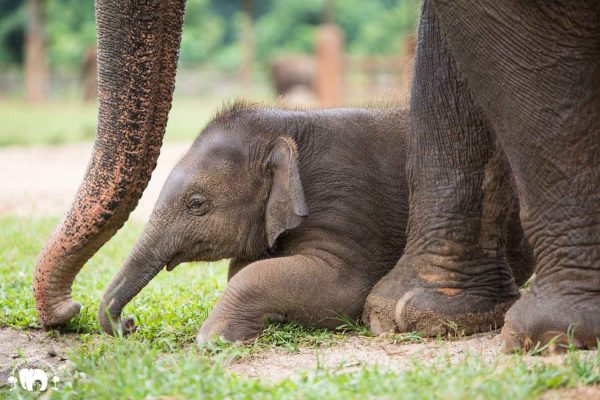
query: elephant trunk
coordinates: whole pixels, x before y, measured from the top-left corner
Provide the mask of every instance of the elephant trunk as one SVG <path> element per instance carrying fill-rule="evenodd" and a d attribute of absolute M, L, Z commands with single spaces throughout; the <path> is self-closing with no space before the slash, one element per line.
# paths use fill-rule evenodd
<path fill-rule="evenodd" d="M 141 239 L 135 246 L 128 258 L 118 273 L 106 289 L 99 304 L 98 313 L 98 319 L 101 327 L 105 333 L 110 334 L 120 333 L 125 334 L 129 333 L 135 329 L 132 318 L 121 321 L 121 315 L 123 308 L 159 273 L 166 263 L 152 250 L 156 247 L 148 245 L 147 239 Z"/>
<path fill-rule="evenodd" d="M 46 243 L 37 260 L 33 284 L 36 306 L 42 326 L 46 328 L 65 324 L 81 307 L 71 299 L 71 287 L 75 277 L 84 264 L 124 223 L 136 205 L 149 180 L 159 154 L 171 102 L 183 19 L 185 0 L 151 0 L 142 2 L 133 0 L 96 0 L 96 12 L 98 43 L 99 90 L 99 113 L 96 140 L 84 179 L 71 207 Z"/>

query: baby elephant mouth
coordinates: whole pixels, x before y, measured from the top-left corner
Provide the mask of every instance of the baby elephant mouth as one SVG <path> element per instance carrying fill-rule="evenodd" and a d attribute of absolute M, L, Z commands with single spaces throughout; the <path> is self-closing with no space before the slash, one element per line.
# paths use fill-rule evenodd
<path fill-rule="evenodd" d="M 187 261 L 183 253 L 182 252 L 178 252 L 177 251 L 171 259 L 171 260 L 165 263 L 166 265 L 166 269 L 167 271 L 171 271 L 180 264 L 185 262 Z"/>
<path fill-rule="evenodd" d="M 179 251 L 174 254 L 169 261 L 165 262 L 166 268 L 167 271 L 171 271 L 180 264 L 188 262 L 200 262 L 204 261 L 208 262 L 213 261 L 217 261 L 223 259 L 223 257 L 214 257 L 210 249 L 203 246 L 196 245 L 191 255 L 186 251 Z"/>
<path fill-rule="evenodd" d="M 207 256 L 206 251 L 197 252 L 192 258 L 190 255 L 180 251 L 174 254 L 170 261 L 165 262 L 166 267 L 167 271 L 173 271 L 177 265 L 188 262 L 199 261 L 217 261 L 221 258 L 215 259 L 212 257 Z"/>

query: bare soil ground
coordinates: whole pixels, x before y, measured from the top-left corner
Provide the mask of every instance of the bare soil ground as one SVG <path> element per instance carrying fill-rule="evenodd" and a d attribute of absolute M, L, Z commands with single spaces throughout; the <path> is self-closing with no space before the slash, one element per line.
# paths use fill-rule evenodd
<path fill-rule="evenodd" d="M 551 390 L 546 392 L 541 395 L 540 400 L 600 400 L 600 386 L 580 386 L 582 387 L 568 388 L 564 388 L 555 390 Z"/>
<path fill-rule="evenodd" d="M 8 384 L 8 377 L 15 374 L 22 362 L 26 364 L 22 366 L 38 365 L 48 372 L 53 372 L 59 375 L 62 370 L 70 368 L 70 366 L 67 356 L 74 346 L 82 342 L 77 335 L 72 334 L 68 335 L 49 336 L 46 332 L 39 330 L 21 330 L 5 327 L 0 329 L 0 386 Z"/>
<path fill-rule="evenodd" d="M 329 347 L 321 348 L 301 348 L 296 352 L 276 349 L 255 353 L 231 364 L 228 369 L 231 373 L 251 377 L 257 377 L 274 381 L 295 376 L 300 372 L 324 368 L 340 372 L 352 372 L 366 366 L 374 366 L 395 372 L 401 372 L 410 369 L 415 359 L 426 365 L 441 361 L 454 364 L 464 360 L 467 355 L 475 355 L 487 362 L 496 361 L 500 367 L 504 361 L 508 361 L 509 357 L 502 352 L 502 343 L 499 330 L 454 340 L 424 339 L 420 342 L 404 343 L 395 343 L 384 336 L 375 338 L 350 336 L 348 339 Z M 559 365 L 564 359 L 564 355 L 526 356 L 524 362 L 531 363 L 540 362 Z M 596 388 L 599 395 L 600 388 Z"/>
<path fill-rule="evenodd" d="M 92 143 L 54 146 L 10 147 L 0 148 L 0 180 L 2 187 L 0 194 L 0 215 L 10 214 L 14 215 L 37 216 L 53 215 L 60 216 L 67 210 L 72 201 L 86 169 L 92 149 Z M 148 217 L 164 183 L 170 171 L 188 148 L 189 144 L 165 144 L 162 148 L 157 167 L 153 174 L 149 185 L 132 216 L 142 220 Z"/>
<path fill-rule="evenodd" d="M 386 338 L 351 337 L 340 343 L 330 347 L 318 348 L 302 348 L 297 352 L 275 349 L 257 353 L 233 363 L 229 368 L 231 372 L 241 375 L 276 380 L 290 377 L 302 371 L 313 370 L 318 367 L 335 370 L 341 372 L 351 372 L 366 366 L 376 365 L 384 369 L 399 372 L 409 369 L 413 360 L 417 359 L 423 363 L 433 362 L 442 358 L 451 362 L 457 362 L 463 359 L 467 353 L 480 355 L 484 360 L 492 360 L 500 354 L 501 346 L 499 333 L 487 333 L 472 336 L 465 339 L 453 341 L 427 339 L 416 343 L 394 343 Z"/>
<path fill-rule="evenodd" d="M 499 357 L 501 345 L 498 333 L 487 333 L 473 336 L 463 340 L 449 341 L 427 340 L 417 343 L 393 343 L 385 338 L 371 338 L 351 336 L 333 345 L 320 348 L 301 348 L 296 352 L 283 349 L 275 349 L 257 352 L 232 362 L 228 367 L 229 372 L 242 376 L 262 378 L 273 381 L 294 376 L 304 371 L 310 371 L 320 367 L 342 372 L 351 372 L 365 366 L 377 365 L 383 368 L 395 371 L 402 371 L 410 368 L 413 358 L 425 362 L 432 362 L 442 357 L 452 362 L 459 362 L 467 353 L 480 355 L 485 361 Z M 32 360 L 36 359 L 49 364 L 57 370 L 69 368 L 68 353 L 82 343 L 77 334 L 63 333 L 55 333 L 49 334 L 41 330 L 20 330 L 6 327 L 0 329 L 0 382 L 5 382 L 15 364 L 22 359 Z M 561 356 L 545 357 L 546 362 L 560 362 Z"/>

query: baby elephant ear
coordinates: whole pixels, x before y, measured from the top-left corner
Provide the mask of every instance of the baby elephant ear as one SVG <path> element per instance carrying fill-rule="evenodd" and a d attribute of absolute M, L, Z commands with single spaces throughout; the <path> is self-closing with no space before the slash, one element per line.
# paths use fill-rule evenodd
<path fill-rule="evenodd" d="M 275 141 L 268 160 L 268 169 L 272 175 L 272 185 L 267 204 L 266 215 L 266 230 L 269 246 L 272 247 L 280 234 L 287 230 L 295 228 L 302 222 L 302 217 L 309 215 L 298 170 L 296 145 L 292 139 L 280 137 Z"/>

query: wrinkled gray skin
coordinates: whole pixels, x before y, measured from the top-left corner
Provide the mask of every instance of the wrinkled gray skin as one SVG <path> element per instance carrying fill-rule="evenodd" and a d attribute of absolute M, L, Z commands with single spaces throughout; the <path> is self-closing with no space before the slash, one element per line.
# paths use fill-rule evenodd
<path fill-rule="evenodd" d="M 99 320 L 104 331 L 111 334 L 114 326 L 126 332 L 135 328 L 131 319 L 120 320 L 122 308 L 165 266 L 170 270 L 181 262 L 232 258 L 228 286 L 199 333 L 200 342 L 217 335 L 233 341 L 253 338 L 259 333 L 264 320 L 271 317 L 331 328 L 338 326 L 340 316 L 359 317 L 367 294 L 375 282 L 394 266 L 404 247 L 407 210 L 407 192 L 404 165 L 405 135 L 409 127 L 405 111 L 345 109 L 305 112 L 252 107 L 238 104 L 222 113 L 207 126 L 169 176 L 141 236 L 124 265 L 105 292 L 99 308 Z"/>

